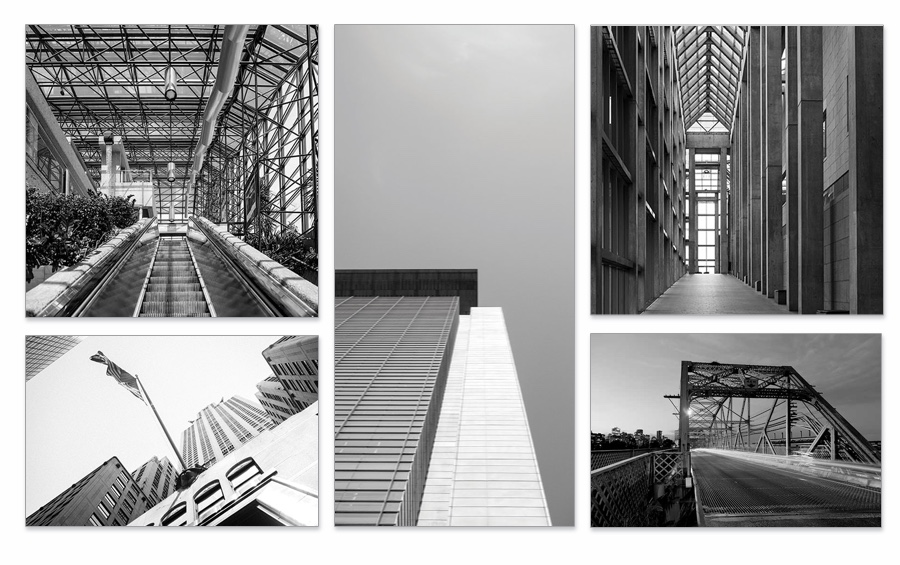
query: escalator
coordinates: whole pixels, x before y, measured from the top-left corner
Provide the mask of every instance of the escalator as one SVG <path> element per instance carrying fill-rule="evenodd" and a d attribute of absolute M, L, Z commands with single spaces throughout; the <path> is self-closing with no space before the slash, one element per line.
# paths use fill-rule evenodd
<path fill-rule="evenodd" d="M 218 242 L 199 231 L 188 235 L 187 230 L 153 222 L 129 247 L 94 286 L 76 298 L 56 315 L 88 317 L 256 317 L 293 316 L 280 301 L 279 297 L 270 296 L 247 271 L 247 267 L 237 263 Z"/>

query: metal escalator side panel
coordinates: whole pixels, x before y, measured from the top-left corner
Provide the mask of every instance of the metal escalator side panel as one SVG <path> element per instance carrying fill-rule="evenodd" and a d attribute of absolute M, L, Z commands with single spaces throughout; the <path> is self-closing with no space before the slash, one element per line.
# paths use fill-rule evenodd
<path fill-rule="evenodd" d="M 259 300 L 256 294 L 245 280 L 217 254 L 209 240 L 202 242 L 188 238 L 188 243 L 197 264 L 198 271 L 204 282 L 204 287 L 209 296 L 210 302 L 218 317 L 266 317 L 277 316 L 266 305 Z"/>
<path fill-rule="evenodd" d="M 151 241 L 142 235 L 135 244 L 134 248 L 121 259 L 119 263 L 110 269 L 112 276 L 98 285 L 93 295 L 85 302 L 82 310 L 74 315 L 84 317 L 127 317 L 132 316 L 136 306 L 140 304 L 141 285 L 148 271 L 148 267 L 153 257 L 158 239 L 158 233 L 148 228 L 147 232 L 153 234 L 152 239 L 157 241 Z"/>

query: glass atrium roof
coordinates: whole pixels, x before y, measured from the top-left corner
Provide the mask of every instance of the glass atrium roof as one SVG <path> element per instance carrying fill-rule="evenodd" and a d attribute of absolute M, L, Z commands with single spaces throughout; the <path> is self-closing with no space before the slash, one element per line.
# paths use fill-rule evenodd
<path fill-rule="evenodd" d="M 186 183 L 194 149 L 201 131 L 204 108 L 215 82 L 224 30 L 223 25 L 28 25 L 26 29 L 26 64 L 53 110 L 64 133 L 72 138 L 95 180 L 99 179 L 101 156 L 98 138 L 107 132 L 123 137 L 131 169 L 152 169 L 156 178 L 165 176 L 168 162 L 175 162 L 180 184 Z M 236 85 L 218 120 L 218 150 L 235 152 L 240 149 L 241 135 L 223 135 L 222 128 L 248 133 L 258 120 L 264 119 L 291 71 L 305 59 L 308 44 L 307 25 L 251 25 L 246 38 L 241 66 Z M 166 71 L 171 65 L 177 73 L 177 99 L 171 104 L 165 97 Z"/>
<path fill-rule="evenodd" d="M 676 52 L 686 130 L 701 120 L 711 124 L 708 114 L 726 128 L 730 128 L 739 82 L 740 67 L 747 34 L 747 26 L 677 26 L 675 30 Z"/>

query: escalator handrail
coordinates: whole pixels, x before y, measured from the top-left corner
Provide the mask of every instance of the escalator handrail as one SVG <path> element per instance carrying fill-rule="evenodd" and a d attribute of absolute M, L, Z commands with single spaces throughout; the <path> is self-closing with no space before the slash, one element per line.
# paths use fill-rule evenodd
<path fill-rule="evenodd" d="M 109 267 L 100 280 L 81 300 L 77 294 L 72 300 L 67 307 L 62 309 L 54 315 L 59 316 L 63 316 L 82 317 L 91 307 L 108 284 L 112 282 L 136 250 L 146 233 L 153 227 L 157 226 L 158 222 L 157 218 L 152 218 L 135 236 L 133 241 L 129 244 L 127 249 L 123 252 L 122 256 Z"/>
<path fill-rule="evenodd" d="M 209 228 L 199 221 L 194 220 L 193 224 L 211 243 L 214 251 L 245 286 L 249 288 L 254 297 L 267 309 L 271 311 L 271 316 L 295 316 L 278 301 L 269 296 L 268 292 L 247 273 L 244 266 L 238 261 L 225 252 L 223 248 L 224 244 L 213 235 L 208 232 Z M 298 297 L 294 297 L 298 305 L 310 315 L 316 316 L 317 312 L 308 306 Z M 271 278 L 268 274 L 264 273 L 266 277 Z"/>

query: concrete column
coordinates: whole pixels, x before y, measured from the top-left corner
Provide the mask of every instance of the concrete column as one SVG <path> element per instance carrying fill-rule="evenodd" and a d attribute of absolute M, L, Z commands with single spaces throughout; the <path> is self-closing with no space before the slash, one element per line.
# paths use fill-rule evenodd
<path fill-rule="evenodd" d="M 727 161 L 728 150 L 724 147 L 720 149 L 719 206 L 719 229 L 717 255 L 718 273 L 728 273 L 729 265 L 729 244 L 730 232 L 728 208 Z"/>
<path fill-rule="evenodd" d="M 602 63 L 603 45 L 600 26 L 594 26 L 590 28 L 591 54 L 591 110 L 592 114 L 591 129 L 591 236 L 591 314 L 600 314 L 602 301 L 602 279 L 600 275 L 601 263 L 598 253 L 600 242 L 599 236 L 602 219 L 602 171 L 601 167 L 603 159 L 601 135 L 606 106 L 603 100 L 603 84 Z"/>
<path fill-rule="evenodd" d="M 760 232 L 758 236 L 760 240 L 760 291 L 763 296 L 768 296 L 767 280 L 768 276 L 768 229 L 766 181 L 767 175 L 767 136 L 766 132 L 767 122 L 767 102 L 766 79 L 767 66 L 766 51 L 766 38 L 765 27 L 761 27 L 759 37 L 759 57 L 760 65 L 759 74 L 755 77 L 759 84 L 760 95 L 759 118 L 754 122 L 754 126 L 758 128 L 760 144 Z"/>
<path fill-rule="evenodd" d="M 883 27 L 853 27 L 849 58 L 848 94 L 850 165 L 849 186 L 850 214 L 850 309 L 853 314 L 883 314 L 883 53 Z"/>
<path fill-rule="evenodd" d="M 749 75 L 747 80 L 749 103 L 749 111 L 747 123 L 749 138 L 748 164 L 749 168 L 749 212 L 750 216 L 749 225 L 749 251 L 750 255 L 749 272 L 749 283 L 755 288 L 756 282 L 761 280 L 761 190 L 761 160 L 759 120 L 761 104 L 761 94 L 759 81 L 760 69 L 760 28 L 755 26 L 750 29 L 748 62 L 749 68 Z"/>
<path fill-rule="evenodd" d="M 787 240 L 785 263 L 788 307 L 790 311 L 799 311 L 799 231 L 798 196 L 799 186 L 797 101 L 798 97 L 797 64 L 797 54 L 798 30 L 797 26 L 785 27 L 786 43 L 786 71 L 784 112 L 786 120 L 783 141 L 786 145 L 784 169 L 786 176 L 786 191 L 785 208 L 787 235 Z"/>
<path fill-rule="evenodd" d="M 774 299 L 774 290 L 784 289 L 784 248 L 782 226 L 782 131 L 781 68 L 782 41 L 780 27 L 768 26 L 765 30 L 765 64 L 765 129 L 766 151 L 764 184 L 765 188 L 766 250 L 767 278 L 765 284 L 766 296 Z"/>
<path fill-rule="evenodd" d="M 646 160 L 647 126 L 645 122 L 647 117 L 643 115 L 644 119 L 637 124 L 633 140 L 634 170 L 632 171 L 637 198 L 636 208 L 634 212 L 636 221 L 636 260 L 635 277 L 637 289 L 637 296 L 638 312 L 648 305 L 650 294 L 648 290 L 647 272 L 648 250 L 651 244 L 647 237 L 647 218 L 646 203 L 647 191 Z M 643 114 L 644 110 L 643 104 L 646 98 L 646 80 L 636 80 L 633 86 L 635 93 L 635 112 Z M 644 76 L 636 71 L 644 68 L 646 55 L 646 43 L 644 48 L 639 50 L 635 44 L 635 59 L 636 68 L 632 76 Z M 644 28 L 639 27 L 637 33 L 642 34 Z"/>
<path fill-rule="evenodd" d="M 691 175 L 689 185 L 689 204 L 690 226 L 689 237 L 690 241 L 689 272 L 695 274 L 698 270 L 698 260 L 697 256 L 698 250 L 698 244 L 697 240 L 698 234 L 698 219 L 697 214 L 698 210 L 697 201 L 697 194 L 695 184 L 696 174 L 695 170 L 696 166 L 696 149 L 689 149 L 689 159 Z"/>
<path fill-rule="evenodd" d="M 627 209 L 629 213 L 627 228 L 628 245 L 627 250 L 630 259 L 635 260 L 635 268 L 629 273 L 625 295 L 626 304 L 623 313 L 638 314 L 644 306 L 639 302 L 638 267 L 643 256 L 639 255 L 644 229 L 640 219 L 646 215 L 643 199 L 639 194 L 635 182 L 635 176 L 633 176 L 628 196 Z M 627 103 L 626 113 L 624 126 L 628 132 L 634 132 L 638 130 L 637 103 L 633 96 Z M 622 47 L 623 51 L 631 50 L 633 55 L 630 60 L 637 61 L 637 40 L 633 38 L 626 41 Z M 634 162 L 629 162 L 626 154 L 626 166 L 630 167 L 632 175 L 636 175 Z M 626 136 L 629 141 L 634 144 L 634 137 Z M 637 155 L 632 148 L 631 155 Z M 636 76 L 636 72 L 632 72 L 630 76 Z"/>
<path fill-rule="evenodd" d="M 818 26 L 799 26 L 797 59 L 798 65 L 798 107 L 799 211 L 799 310 L 801 314 L 815 313 L 824 305 L 824 259 L 823 140 L 822 124 L 823 114 L 822 45 L 822 28 Z"/>
<path fill-rule="evenodd" d="M 742 236 L 743 272 L 746 284 L 753 285 L 751 262 L 752 258 L 752 245 L 750 239 L 752 220 L 750 210 L 751 206 L 752 190 L 750 184 L 750 164 L 749 131 L 750 117 L 749 84 L 745 81 L 742 86 L 741 93 L 742 109 L 741 116 L 741 154 L 742 214 L 743 221 L 741 231 Z"/>

